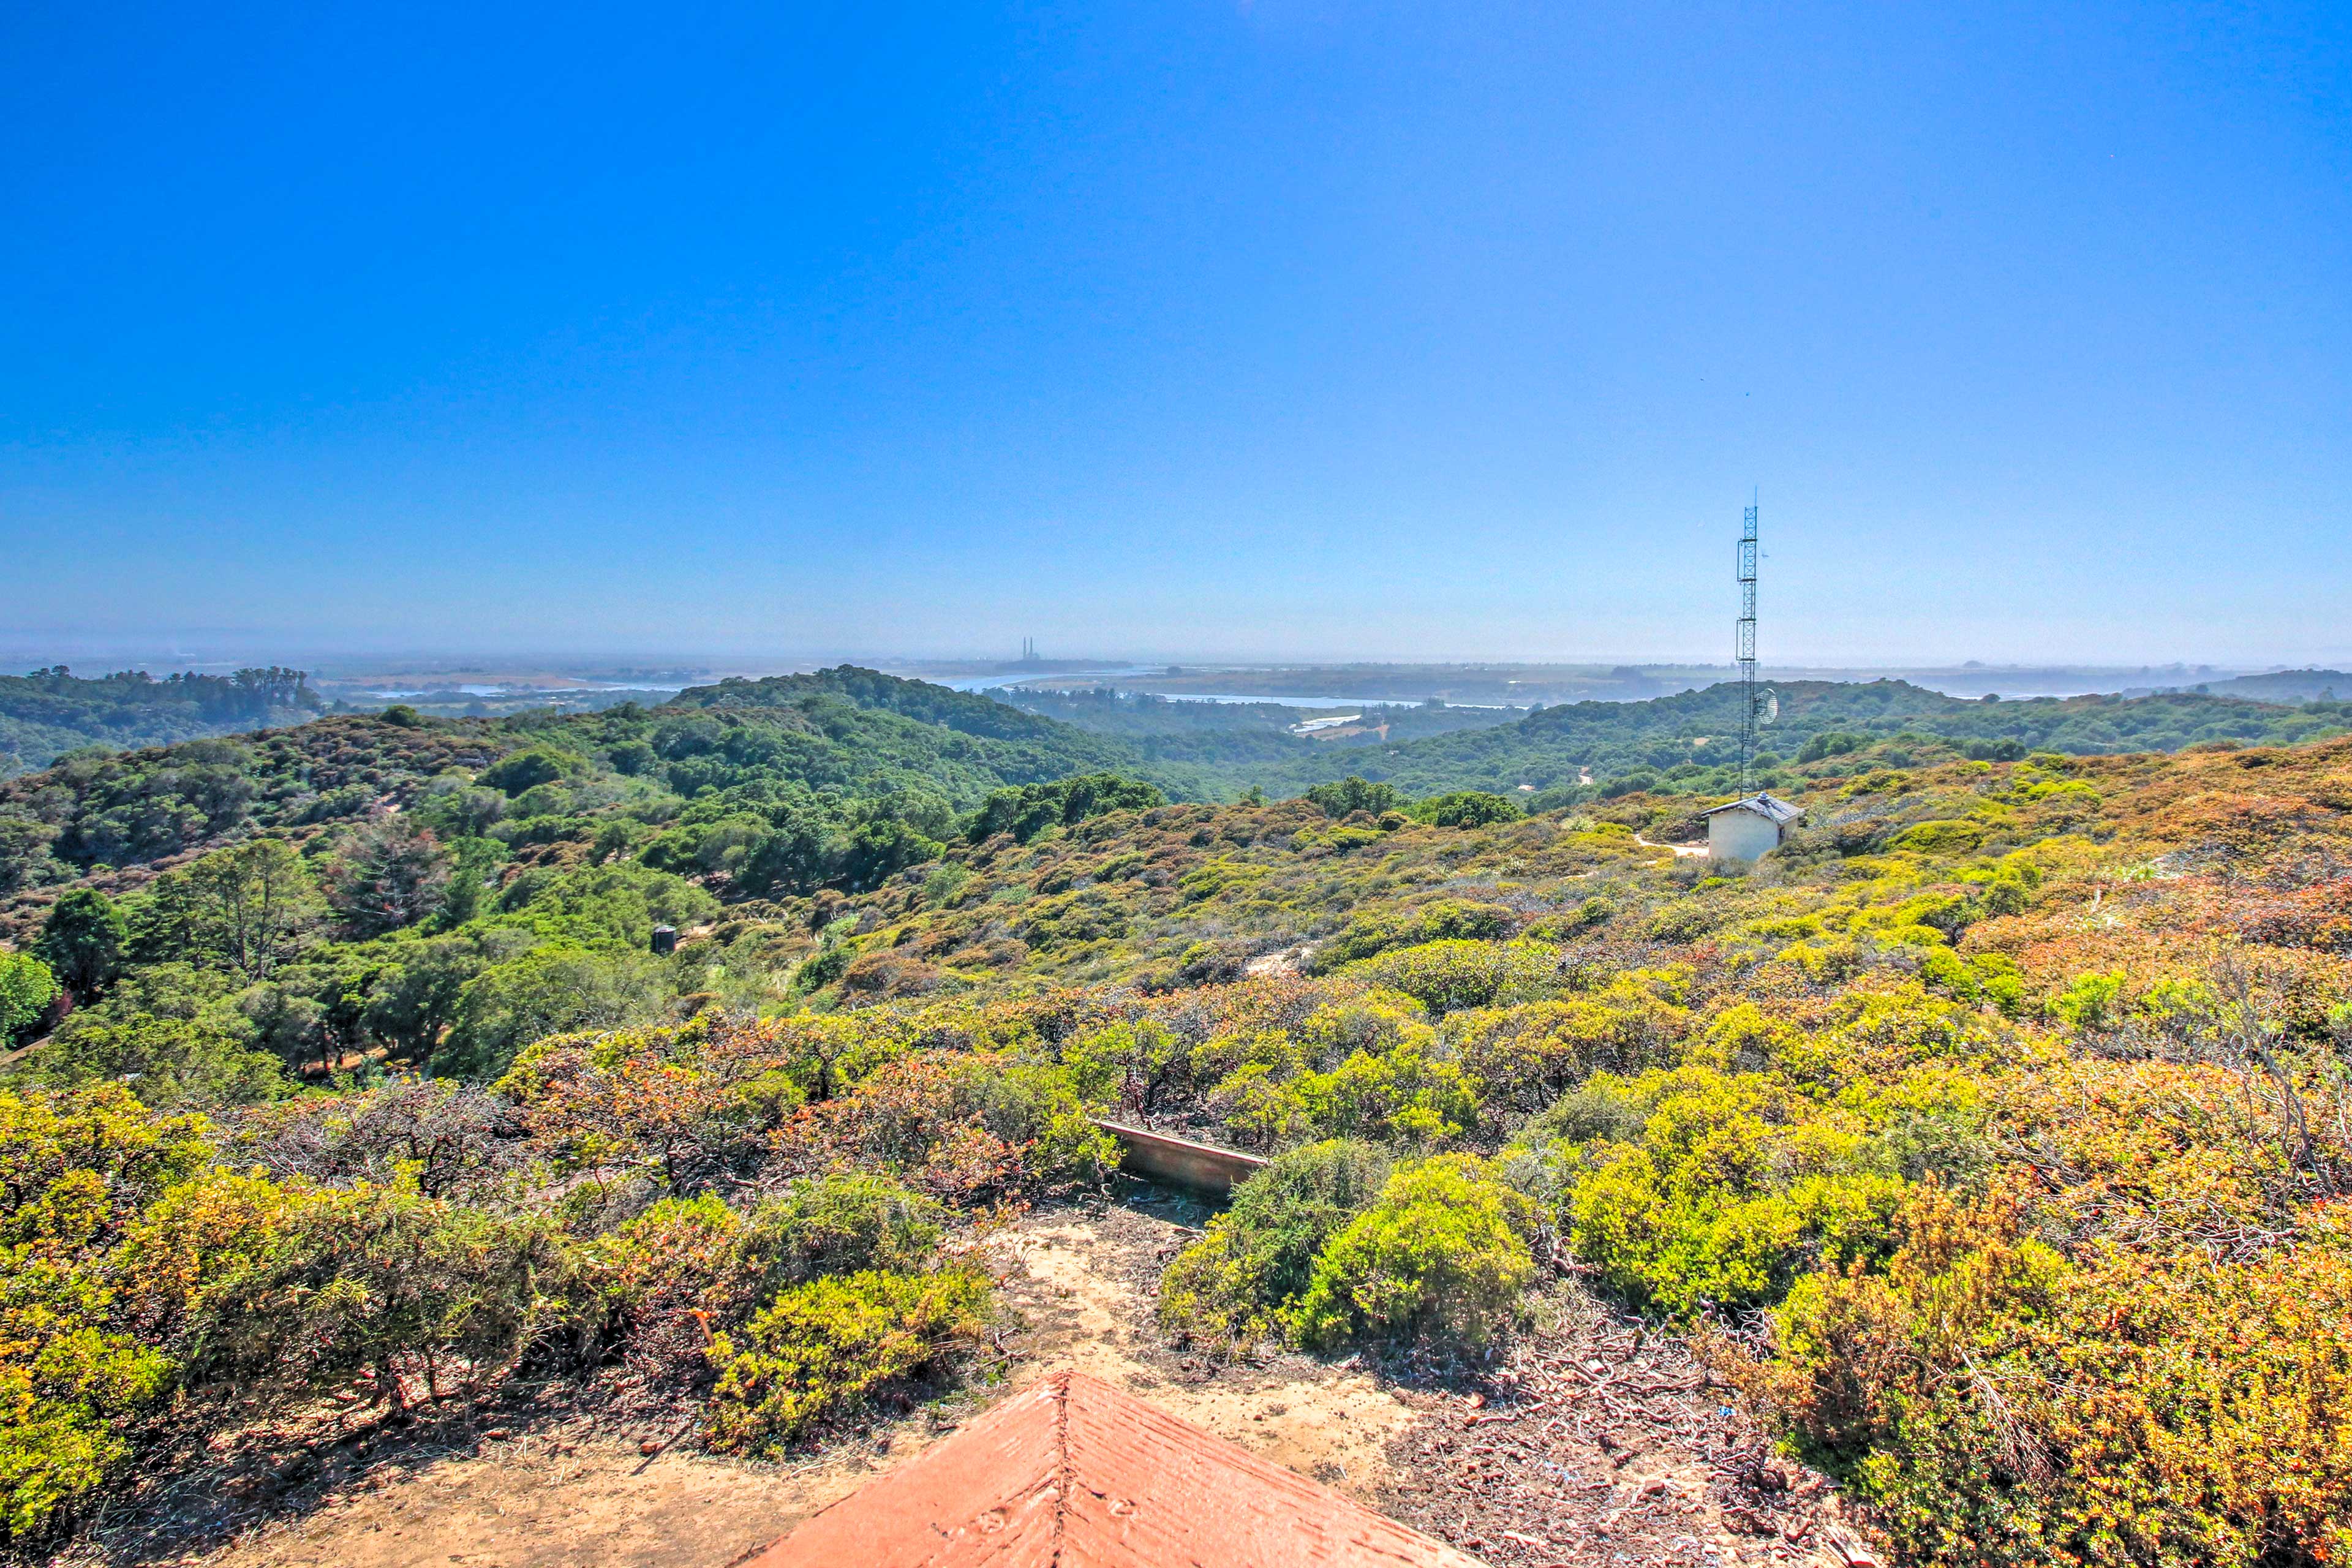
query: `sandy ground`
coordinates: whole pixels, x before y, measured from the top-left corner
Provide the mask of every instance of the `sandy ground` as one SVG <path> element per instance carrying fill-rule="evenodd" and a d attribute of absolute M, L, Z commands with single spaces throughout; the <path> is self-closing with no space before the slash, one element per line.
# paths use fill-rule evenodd
<path fill-rule="evenodd" d="M 1416 1415 L 1399 1395 L 1356 1364 L 1333 1366 L 1305 1356 L 1283 1356 L 1256 1367 L 1226 1367 L 1170 1352 L 1151 1326 L 1158 1269 L 1190 1236 L 1168 1221 L 1130 1210 L 1112 1210 L 1098 1218 L 1055 1217 L 1027 1226 L 1013 1239 L 1026 1270 L 1027 1305 L 1044 1327 L 1028 1376 L 1067 1366 L 1134 1392 L 1168 1412 L 1370 1504 L 1390 1479 L 1384 1450 Z"/>
<path fill-rule="evenodd" d="M 1025 1322 L 1010 1342 L 1018 1353 L 1003 1380 L 933 1411 L 880 1423 L 798 1466 L 730 1460 L 691 1451 L 677 1426 L 635 1426 L 528 1399 L 396 1433 L 327 1422 L 257 1431 L 190 1461 L 172 1480 L 134 1497 L 65 1561 L 110 1568 L 165 1563 L 239 1568 L 719 1568 L 788 1531 L 797 1521 L 928 1447 L 962 1416 L 1049 1372 L 1070 1366 L 1136 1391 L 1171 1412 L 1370 1501 L 1389 1479 L 1382 1454 L 1413 1413 L 1361 1371 L 1290 1356 L 1255 1370 L 1223 1369 L 1168 1352 L 1150 1327 L 1158 1272 L 1203 1215 L 1181 1199 L 1034 1213 L 993 1244 L 1005 1300 Z"/>
<path fill-rule="evenodd" d="M 257 1430 L 169 1466 L 62 1561 L 84 1568 L 722 1568 L 923 1449 L 985 1405 L 1059 1368 L 1076 1368 L 1134 1392 L 1167 1411 L 1509 1568 L 1550 1563 L 1735 1564 L 1830 1562 L 1821 1488 L 1793 1475 L 1762 1503 L 1726 1466 L 1736 1434 L 1718 1417 L 1720 1403 L 1673 1342 L 1645 1340 L 1589 1301 L 1523 1346 L 1499 1377 L 1448 1382 L 1406 1362 L 1378 1367 L 1286 1354 L 1257 1366 L 1223 1366 L 1173 1352 L 1157 1335 L 1150 1314 L 1159 1272 L 1206 1216 L 1192 1204 L 1144 1191 L 1127 1203 L 1033 1213 L 991 1244 L 1004 1300 L 1020 1321 L 1001 1380 L 928 1410 L 877 1422 L 800 1465 L 734 1461 L 691 1450 L 688 1421 L 671 1415 L 654 1426 L 579 1412 L 563 1387 L 518 1391 L 500 1405 L 394 1431 L 327 1415 Z M 1568 1364 L 1606 1366 L 1615 1393 L 1520 1424 L 1513 1414 L 1557 1378 Z M 1627 1394 L 1664 1383 L 1691 1385 L 1671 1398 Z"/>

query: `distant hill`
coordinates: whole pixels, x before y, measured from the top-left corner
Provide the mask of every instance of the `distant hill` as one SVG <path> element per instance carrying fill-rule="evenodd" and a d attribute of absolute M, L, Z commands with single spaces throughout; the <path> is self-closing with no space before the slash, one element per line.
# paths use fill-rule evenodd
<path fill-rule="evenodd" d="M 861 867 L 915 852 L 1000 790 L 1117 772 L 1175 795 L 1203 796 L 1215 786 L 1202 773 L 1153 763 L 1122 743 L 967 694 L 847 667 L 807 675 L 693 689 L 670 706 L 488 721 L 429 719 L 395 706 L 381 716 L 334 715 L 294 727 L 85 757 L 0 783 L 0 900 L 66 883 L 99 869 L 149 867 L 263 829 L 303 837 L 395 805 L 452 837 L 486 837 L 545 859 L 588 855 L 590 838 L 611 825 L 624 840 L 653 823 L 685 821 L 713 867 L 756 859 L 762 845 L 795 846 L 803 861 Z M 777 884 L 822 883 L 830 873 L 795 872 Z"/>
<path fill-rule="evenodd" d="M 302 699 L 299 672 L 161 682 L 122 676 L 86 682 L 53 670 L 5 684 L 78 741 L 181 724 L 200 734 L 173 745 L 87 755 L 0 783 L 0 903 L 88 877 L 143 879 L 148 868 L 262 830 L 308 837 L 396 805 L 450 837 L 490 838 L 534 863 L 597 859 L 649 837 L 689 846 L 656 855 L 665 870 L 692 867 L 736 892 L 860 885 L 954 833 L 997 792 L 1117 773 L 1179 800 L 1228 799 L 1254 787 L 1282 799 L 1352 772 L 1419 797 L 1461 789 L 1488 789 L 1529 804 L 1562 804 L 1563 794 L 1729 793 L 1740 689 L 1730 683 L 1639 702 L 1591 701 L 1546 709 L 1514 723 L 1380 744 L 1325 745 L 1276 731 L 1266 713 L 1185 710 L 1176 733 L 1104 735 L 971 694 L 847 666 L 809 674 L 693 688 L 665 707 L 455 721 L 396 709 L 225 736 Z M 2352 702 L 2286 707 L 2205 693 L 1971 701 L 1885 680 L 1781 683 L 1777 720 L 1764 732 L 1763 782 L 1776 784 L 1798 763 L 1814 778 L 1961 754 L 1999 761 L 2046 751 L 2083 754 L 2175 751 L 2195 743 L 2288 744 L 2352 730 Z"/>
<path fill-rule="evenodd" d="M 2352 702 L 2294 709 L 2214 694 L 2165 693 L 2132 699 L 2099 695 L 2006 700 L 1958 699 L 1895 679 L 1864 683 L 1790 682 L 1775 686 L 1780 711 L 1759 738 L 1763 751 L 1780 761 L 1903 735 L 1988 757 L 2017 757 L 2036 750 L 2077 754 L 2174 751 L 2206 741 L 2276 745 L 2319 739 L 2352 729 Z M 1418 795 L 1467 787 L 1513 793 L 1526 784 L 1537 792 L 1580 784 L 1725 793 L 1735 787 L 1740 687 L 1729 682 L 1641 702 L 1589 701 L 1550 708 L 1506 727 L 1440 736 L 1268 770 L 1258 781 L 1271 793 L 1287 793 L 1330 775 L 1336 763 Z"/>
<path fill-rule="evenodd" d="M 1108 689 L 1060 692 L 1008 689 L 996 694 L 1003 702 L 1095 732 L 1118 737 L 1150 762 L 1232 773 L 1258 766 L 1318 759 L 1360 745 L 1395 744 L 1433 735 L 1513 723 L 1525 715 L 1524 708 L 1453 706 L 1443 702 L 1336 705 L 1330 711 L 1358 714 L 1362 721 L 1312 739 L 1296 733 L 1293 727 L 1316 711 L 1278 703 L 1189 700 L 1150 693 L 1124 693 Z"/>
<path fill-rule="evenodd" d="M 2352 700 L 2352 673 L 2334 669 L 2308 668 L 2240 677 L 2201 683 L 2189 689 L 2196 693 L 2232 697 L 2273 703 L 2303 703 Z"/>
<path fill-rule="evenodd" d="M 1066 729 L 1052 720 L 1028 713 L 987 697 L 846 664 L 818 671 L 759 679 L 735 678 L 712 685 L 687 688 L 668 706 L 709 709 L 774 709 L 826 700 L 843 700 L 863 710 L 887 712 L 975 736 L 1033 742 L 1066 738 Z"/>
<path fill-rule="evenodd" d="M 299 721 L 323 710 L 327 704 L 310 689 L 304 671 L 277 668 L 247 668 L 227 676 L 177 674 L 158 679 L 142 671 L 124 671 L 95 679 L 76 678 L 65 666 L 57 666 L 17 677 L 0 677 L 0 778 L 46 767 L 65 753 L 93 744 L 121 751 Z"/>

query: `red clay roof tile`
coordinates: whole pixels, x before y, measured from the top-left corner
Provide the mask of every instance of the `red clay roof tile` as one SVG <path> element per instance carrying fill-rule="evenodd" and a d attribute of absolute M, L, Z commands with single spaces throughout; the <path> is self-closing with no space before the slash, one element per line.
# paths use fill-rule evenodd
<path fill-rule="evenodd" d="M 1065 1372 L 1012 1397 L 922 1455 L 815 1515 L 743 1568 L 1302 1568 L 1343 1564 L 1380 1568 L 1478 1568 L 1475 1560 L 1093 1378 Z"/>

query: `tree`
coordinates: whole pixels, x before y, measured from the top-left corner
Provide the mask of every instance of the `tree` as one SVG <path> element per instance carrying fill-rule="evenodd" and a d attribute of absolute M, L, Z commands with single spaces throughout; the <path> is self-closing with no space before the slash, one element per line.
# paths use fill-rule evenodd
<path fill-rule="evenodd" d="M 1361 810 L 1376 816 L 1391 810 L 1402 810 L 1407 802 L 1398 790 L 1386 783 L 1375 784 L 1352 774 L 1341 781 L 1316 785 L 1305 792 L 1305 798 L 1321 809 L 1329 818 L 1341 819 Z"/>
<path fill-rule="evenodd" d="M 449 1035 L 435 1059 L 436 1068 L 457 1076 L 487 1079 L 499 1077 L 523 1047 L 551 1035 L 574 1030 L 608 1029 L 653 1018 L 668 996 L 664 968 L 643 953 L 602 953 L 563 944 L 550 944 L 486 971 L 462 986 Z"/>
<path fill-rule="evenodd" d="M 52 909 L 34 950 L 68 990 L 79 998 L 97 994 L 119 974 L 131 933 L 122 914 L 107 896 L 95 889 L 77 887 L 62 893 Z"/>
<path fill-rule="evenodd" d="M 331 1069 L 334 1038 L 327 1019 L 328 1007 L 290 984 L 273 982 L 252 985 L 238 999 L 238 1009 L 247 1021 L 254 1043 L 293 1067 L 315 1059 L 323 1070 Z"/>
<path fill-rule="evenodd" d="M 13 1071 L 23 1082 L 56 1089 L 122 1085 L 148 1104 L 165 1110 L 248 1104 L 278 1099 L 291 1088 L 273 1057 L 250 1048 L 224 1029 L 193 1020 L 139 1013 L 125 1018 L 105 1016 L 112 1009 L 103 1007 L 72 1014 L 58 1031 Z"/>
<path fill-rule="evenodd" d="M 583 760 L 573 754 L 550 746 L 538 746 L 510 754 L 479 773 L 478 783 L 499 790 L 510 797 L 519 796 L 536 786 L 558 781 L 580 770 Z"/>
<path fill-rule="evenodd" d="M 1034 784 L 992 791 L 965 826 L 965 838 L 977 844 L 999 833 L 1008 833 L 1024 844 L 1051 827 L 1072 826 L 1089 817 L 1121 810 L 1144 811 L 1165 805 L 1165 798 L 1156 787 L 1111 773 L 1095 773 L 1044 784 Z"/>
<path fill-rule="evenodd" d="M 58 982 L 47 964 L 32 955 L 0 952 L 0 1040 L 5 1040 L 37 1022 L 60 992 Z"/>
<path fill-rule="evenodd" d="M 446 900 L 451 868 L 450 858 L 432 831 L 394 814 L 373 816 L 347 837 L 326 877 L 326 901 L 355 938 L 363 940 L 407 926 L 436 912 Z"/>
<path fill-rule="evenodd" d="M 1416 818 L 1442 827 L 1475 828 L 1519 820 L 1524 815 L 1517 803 L 1500 795 L 1475 790 L 1462 790 L 1433 797 L 1415 804 L 1408 813 Z"/>
<path fill-rule="evenodd" d="M 453 936 L 402 944 L 397 962 L 380 973 L 367 1005 L 363 1027 L 392 1047 L 393 1054 L 422 1060 L 430 1056 L 455 1016 L 462 987 L 502 955 L 490 937 L 479 942 L 464 937 Z M 520 933 L 499 932 L 495 939 L 523 946 L 530 940 Z"/>
<path fill-rule="evenodd" d="M 130 916 L 131 956 L 141 963 L 185 960 L 231 971 L 250 982 L 264 979 L 299 950 L 320 913 L 317 887 L 297 852 L 281 839 L 261 838 L 205 856 L 184 870 L 158 878 Z"/>

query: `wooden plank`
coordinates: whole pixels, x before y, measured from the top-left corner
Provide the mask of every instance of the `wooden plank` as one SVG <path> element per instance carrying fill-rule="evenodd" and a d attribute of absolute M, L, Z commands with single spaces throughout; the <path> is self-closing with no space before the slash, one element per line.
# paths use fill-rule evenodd
<path fill-rule="evenodd" d="M 1268 1163 L 1262 1157 L 1097 1118 L 1094 1124 L 1115 1136 L 1122 1146 L 1121 1168 L 1134 1175 L 1181 1186 L 1221 1197 L 1228 1195 L 1233 1186 L 1249 1178 Z"/>

